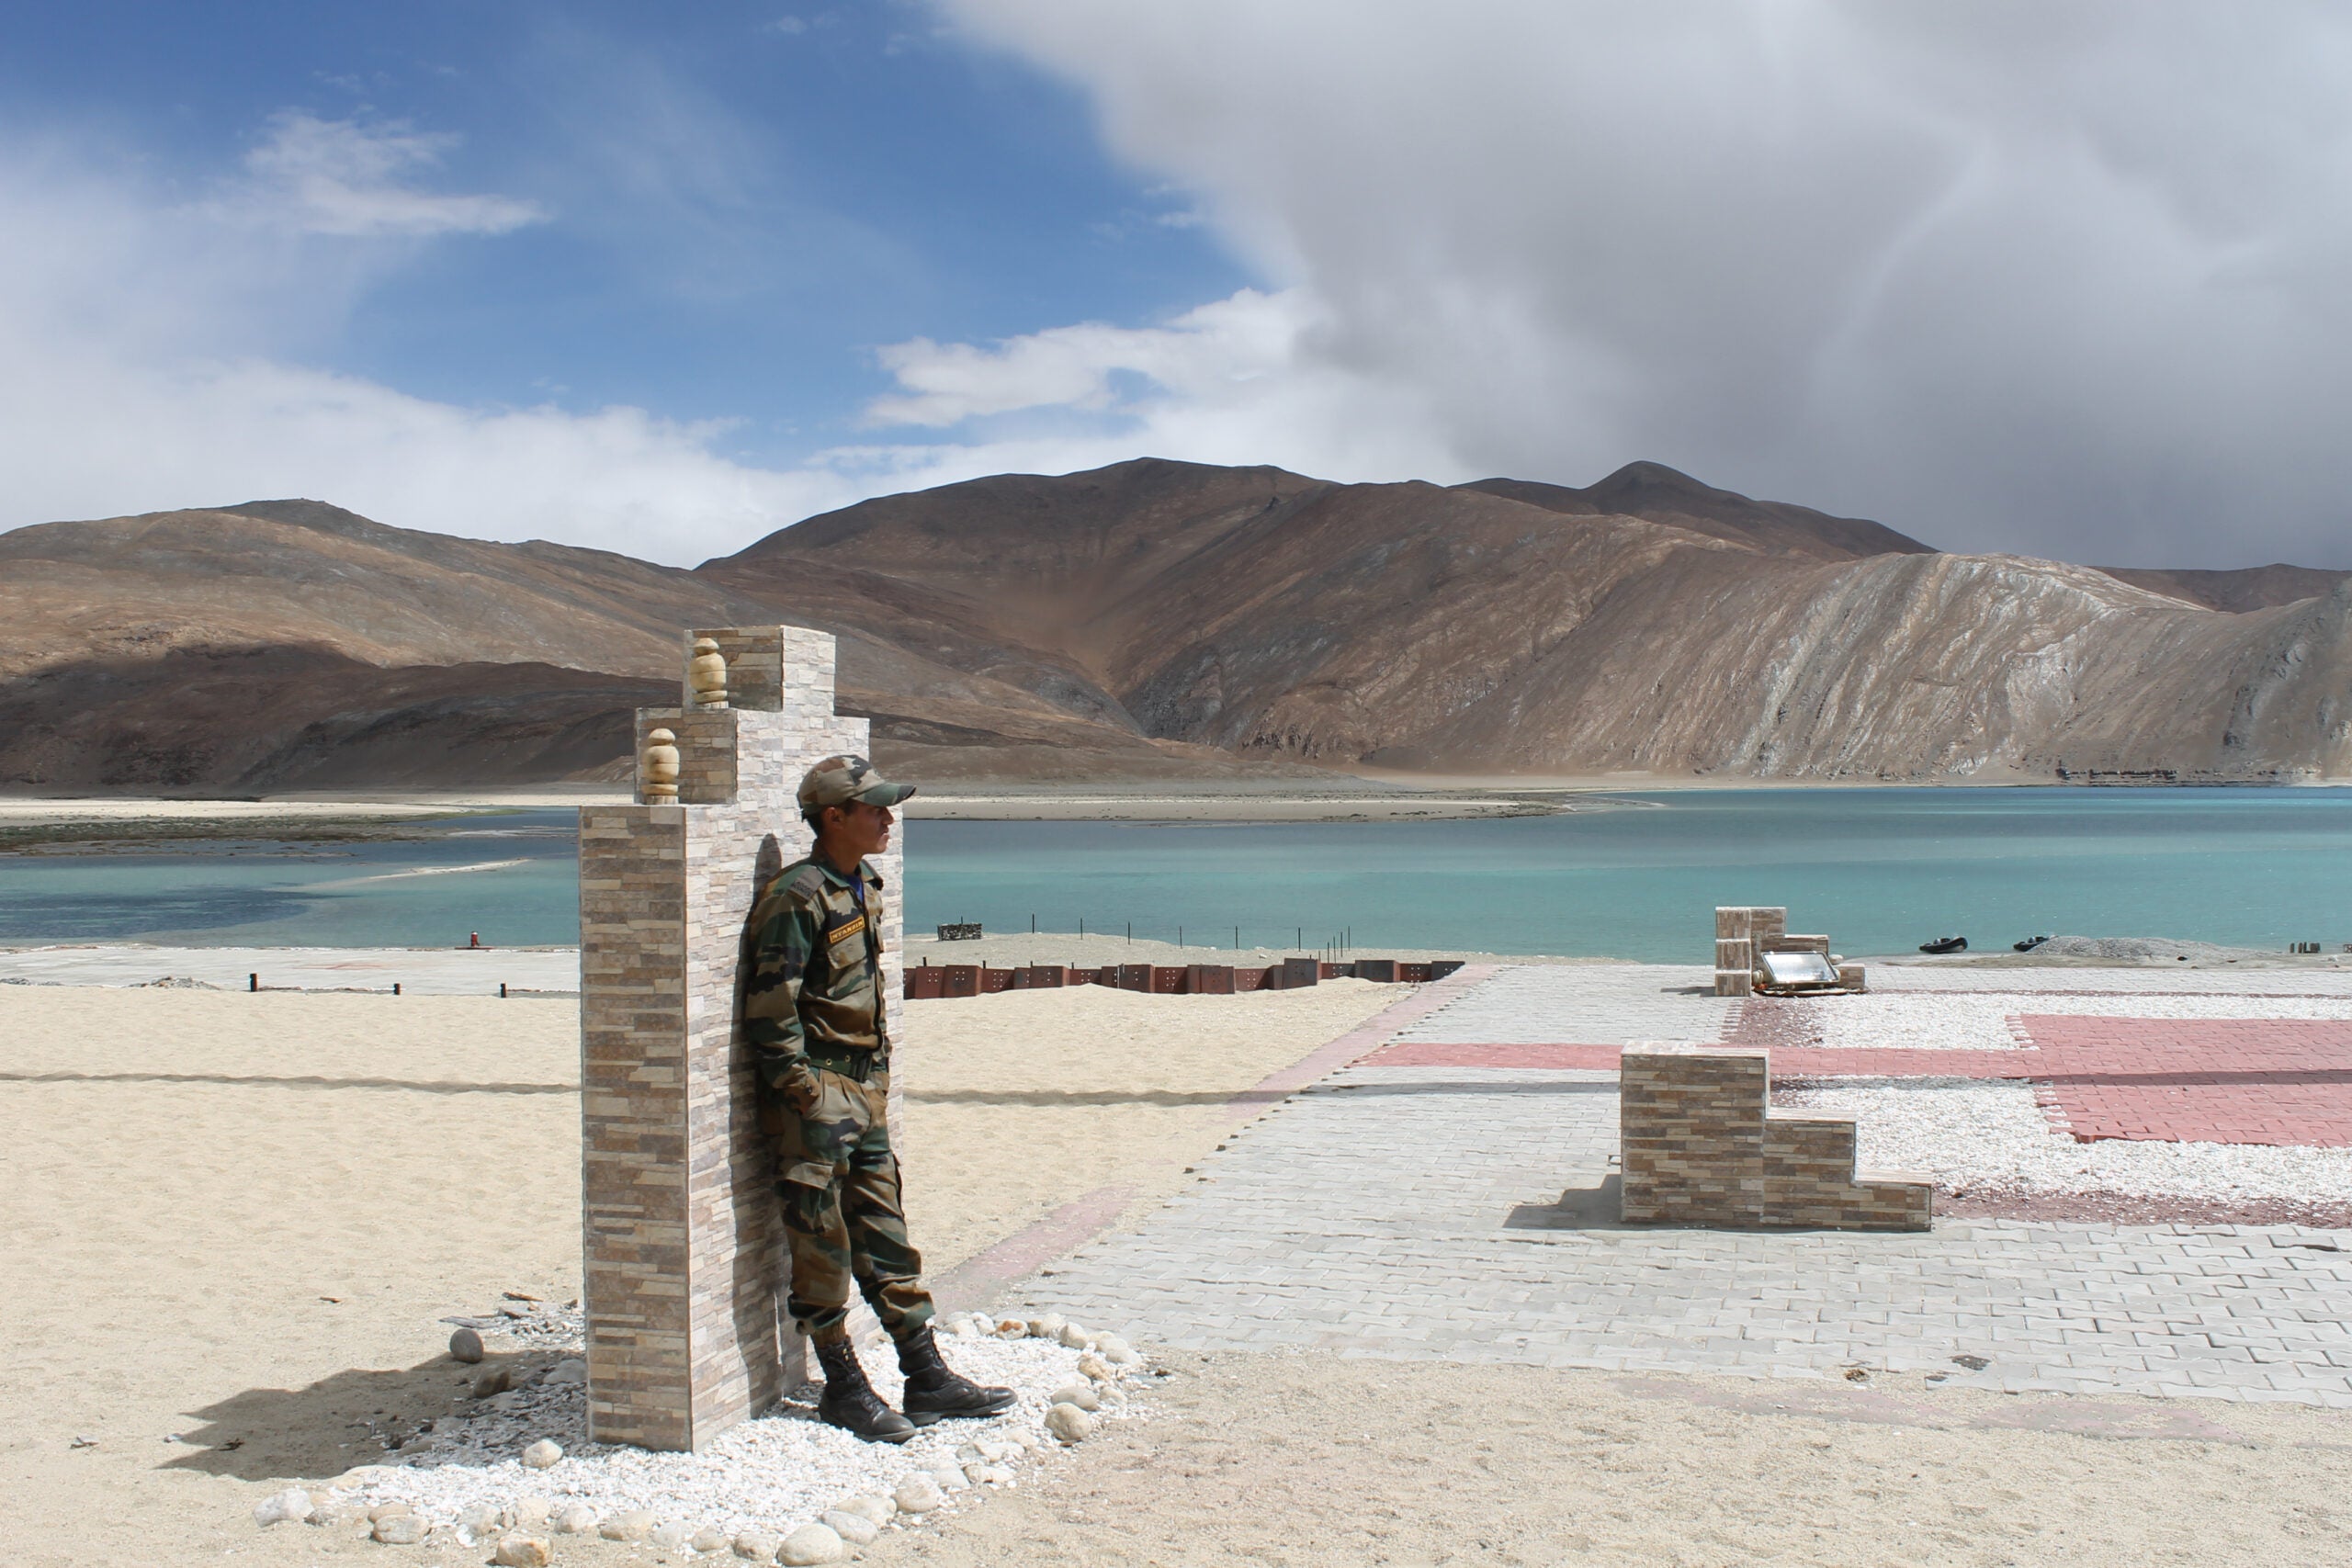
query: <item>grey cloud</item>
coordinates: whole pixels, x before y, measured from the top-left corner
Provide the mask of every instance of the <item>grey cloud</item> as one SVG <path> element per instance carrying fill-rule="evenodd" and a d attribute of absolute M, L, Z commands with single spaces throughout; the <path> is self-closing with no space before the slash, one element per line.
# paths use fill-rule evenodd
<path fill-rule="evenodd" d="M 1178 183 L 1271 283 L 1309 288 L 1329 313 L 1310 352 L 1360 378 L 1415 388 L 1464 469 L 1584 483 L 1632 457 L 1661 459 L 1725 486 L 1882 519 L 1950 548 L 2009 550 L 2121 564 L 2352 563 L 2352 14 L 2327 5 L 2272 4 L 2256 12 L 2163 0 L 2066 4 L 1566 3 L 1428 5 L 1413 0 L 1189 0 L 1182 6 L 1102 6 L 1088 0 L 944 0 L 967 35 L 1058 72 L 1093 94 L 1109 143 L 1140 168 Z"/>

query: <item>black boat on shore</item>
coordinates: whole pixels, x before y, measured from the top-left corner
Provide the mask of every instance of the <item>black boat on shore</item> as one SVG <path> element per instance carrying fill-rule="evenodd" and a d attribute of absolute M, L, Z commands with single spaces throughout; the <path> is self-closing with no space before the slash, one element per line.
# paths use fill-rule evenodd
<path fill-rule="evenodd" d="M 1944 954 L 1964 952 L 1968 949 L 1967 938 L 1961 935 L 1949 935 L 1919 945 L 1918 951 L 1929 954 Z"/>

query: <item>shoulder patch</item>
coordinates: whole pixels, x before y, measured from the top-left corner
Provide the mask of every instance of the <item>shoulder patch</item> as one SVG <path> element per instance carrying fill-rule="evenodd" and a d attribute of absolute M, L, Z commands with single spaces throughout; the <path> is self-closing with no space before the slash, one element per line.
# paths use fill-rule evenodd
<path fill-rule="evenodd" d="M 827 881 L 821 869 L 811 863 L 803 865 L 785 884 L 784 890 L 787 895 L 805 899 L 813 897 L 821 892 Z"/>

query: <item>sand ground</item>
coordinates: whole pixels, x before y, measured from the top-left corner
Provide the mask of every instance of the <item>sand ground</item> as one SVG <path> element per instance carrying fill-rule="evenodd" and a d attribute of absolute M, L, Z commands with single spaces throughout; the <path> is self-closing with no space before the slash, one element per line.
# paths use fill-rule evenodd
<path fill-rule="evenodd" d="M 16 1568 L 113 1563 L 481 1562 L 485 1551 L 372 1546 L 349 1529 L 254 1528 L 247 1510 L 277 1483 L 330 1475 L 381 1452 L 370 1434 L 452 1407 L 464 1374 L 441 1357 L 445 1314 L 488 1311 L 504 1290 L 569 1300 L 578 1291 L 576 1012 L 560 1000 L 6 987 L 0 1000 L 0 1562 Z M 2300 1408 L 1970 1395 L 1892 1378 L 1838 1387 L 1307 1357 L 1173 1356 L 1152 1415 L 1065 1457 L 1051 1481 L 997 1495 L 937 1526 L 886 1537 L 867 1559 L 892 1563 L 1152 1563 L 2334 1562 L 2346 1560 L 2352 1419 Z M 1218 1137 L 1227 1099 L 1398 998 L 1397 988 L 1352 982 L 1255 997 L 1151 998 L 1091 988 L 912 1006 L 906 1023 L 907 1174 L 916 1237 L 943 1269 L 1078 1196 L 1125 1186 L 1145 1206 Z M 642 1549 L 566 1538 L 560 1563 L 644 1562 Z"/>

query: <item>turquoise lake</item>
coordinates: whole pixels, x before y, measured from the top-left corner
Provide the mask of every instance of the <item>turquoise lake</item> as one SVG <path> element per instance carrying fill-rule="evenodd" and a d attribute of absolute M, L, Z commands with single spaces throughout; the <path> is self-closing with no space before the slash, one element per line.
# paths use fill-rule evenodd
<path fill-rule="evenodd" d="M 1897 953 L 1951 931 L 1984 950 L 2034 932 L 2173 937 L 2278 950 L 2292 941 L 2352 942 L 2352 788 L 2180 790 L 1983 789 L 1730 790 L 1623 796 L 1613 808 L 1495 820 L 1285 825 L 912 822 L 907 913 L 911 928 L 973 919 L 993 930 L 1099 931 L 1226 945 L 1318 946 L 1351 930 L 1355 948 L 1442 947 L 1704 963 L 1714 904 L 1786 904 L 1793 930 L 1827 931 L 1849 954 Z M 500 946 L 576 942 L 576 853 L 570 811 L 474 818 L 415 841 L 319 847 L 243 845 L 231 852 L 0 856 L 0 942 L 131 941 L 221 945 L 457 945 L 475 931 Z"/>

